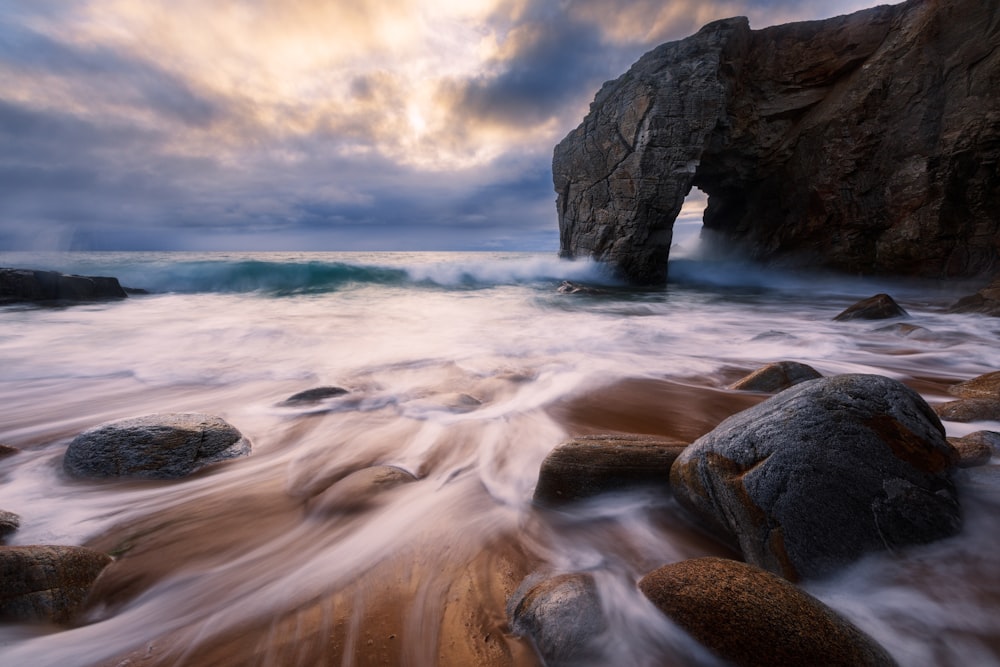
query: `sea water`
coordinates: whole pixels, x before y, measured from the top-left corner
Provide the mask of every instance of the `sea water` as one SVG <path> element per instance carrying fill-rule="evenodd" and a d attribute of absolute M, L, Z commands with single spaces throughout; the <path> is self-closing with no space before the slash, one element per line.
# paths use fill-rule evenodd
<path fill-rule="evenodd" d="M 418 666 L 440 663 L 454 576 L 441 563 L 469 562 L 498 542 L 515 548 L 535 576 L 584 571 L 594 573 L 609 620 L 608 664 L 644 664 L 650 646 L 673 651 L 679 664 L 711 662 L 638 594 L 633 582 L 656 566 L 712 551 L 671 524 L 683 522 L 676 506 L 629 494 L 595 501 L 556 520 L 537 513 L 530 501 L 540 462 L 574 428 L 555 408 L 584 395 L 598 407 L 625 381 L 669 381 L 679 387 L 716 388 L 768 362 L 794 359 L 823 373 L 877 373 L 908 382 L 933 403 L 948 400 L 946 385 L 1000 369 L 1000 319 L 945 312 L 974 286 L 874 281 L 774 272 L 684 258 L 672 263 L 667 287 L 640 291 L 618 284 L 599 265 L 529 253 L 84 253 L 16 255 L 0 253 L 0 265 L 119 277 L 123 285 L 148 291 L 120 301 L 53 306 L 0 306 L 0 442 L 24 451 L 0 460 L 0 508 L 20 514 L 23 523 L 7 544 L 104 544 L 132 534 L 115 552 L 125 562 L 141 551 L 142 535 L 156 533 L 166 548 L 160 570 L 73 629 L 12 623 L 0 627 L 0 665 L 113 665 L 122 656 L 145 655 L 151 664 L 202 664 L 198 647 L 246 633 L 257 664 L 289 664 L 296 632 L 316 643 L 338 616 L 340 644 L 321 655 L 330 664 L 364 664 L 365 614 L 327 609 L 317 628 L 292 630 L 280 623 L 337 591 L 351 589 L 358 608 L 368 605 L 361 582 L 383 562 L 419 559 L 400 618 L 391 659 Z M 997 464 L 958 473 L 966 522 L 961 535 L 932 545 L 871 557 L 807 589 L 873 635 L 904 665 L 1000 665 L 1000 479 Z M 202 412 L 222 416 L 254 442 L 254 455 L 176 482 L 88 482 L 69 479 L 61 470 L 61 456 L 74 435 L 103 421 L 157 412 Z M 302 511 L 303 498 L 349 472 L 372 464 L 394 464 L 420 479 L 365 510 L 319 519 Z M 910 313 L 911 329 L 878 322 L 834 322 L 833 317 L 854 301 L 887 291 Z M 281 404 L 289 395 L 318 386 L 340 386 L 349 392 L 305 407 Z M 945 423 L 949 436 L 1000 427 L 1000 423 Z M 505 618 L 485 601 L 494 628 L 505 634 Z M 530 652 L 512 651 L 510 663 L 533 664 Z M 588 289 L 571 294 L 557 288 L 567 279 Z"/>

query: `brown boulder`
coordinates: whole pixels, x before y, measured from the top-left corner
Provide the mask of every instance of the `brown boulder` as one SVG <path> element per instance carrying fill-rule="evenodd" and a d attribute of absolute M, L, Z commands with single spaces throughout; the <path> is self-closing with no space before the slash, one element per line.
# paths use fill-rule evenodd
<path fill-rule="evenodd" d="M 1000 400 L 1000 370 L 982 375 L 954 385 L 948 388 L 948 392 L 956 396 L 963 398 L 991 398 Z"/>
<path fill-rule="evenodd" d="M 323 386 L 301 391 L 289 397 L 279 404 L 283 406 L 290 406 L 314 404 L 326 399 L 344 395 L 350 392 L 346 389 L 335 386 Z"/>
<path fill-rule="evenodd" d="M 979 313 L 994 316 L 1000 316 L 1000 274 L 992 282 L 992 283 L 975 294 L 962 298 L 951 308 L 951 312 L 962 313 Z"/>
<path fill-rule="evenodd" d="M 0 618 L 17 621 L 46 621 L 65 623 L 72 620 L 84 603 L 93 583 L 112 559 L 106 554 L 82 547 L 70 546 L 13 546 L 0 548 Z"/>
<path fill-rule="evenodd" d="M 989 463 L 996 449 L 1000 449 L 1000 434 L 986 431 L 980 431 L 960 438 L 948 438 L 948 442 L 955 448 L 959 455 L 959 467 L 965 468 L 976 467 Z"/>
<path fill-rule="evenodd" d="M 740 667 L 798 666 L 803 667 L 888 667 L 896 664 L 886 651 L 873 640 L 820 601 L 790 583 L 759 568 L 735 561 L 717 558 L 699 558 L 664 566 L 646 575 L 639 582 L 640 591 L 658 608 L 702 644 L 722 658 Z"/>
<path fill-rule="evenodd" d="M 834 321 L 846 321 L 858 319 L 870 320 L 889 319 L 899 317 L 907 317 L 908 313 L 901 307 L 887 294 L 882 293 L 860 301 L 850 306 L 835 317 Z"/>
<path fill-rule="evenodd" d="M 597 435 L 577 437 L 560 444 L 548 454 L 542 463 L 533 499 L 539 504 L 553 506 L 588 498 L 605 492 L 624 491 L 645 486 L 658 487 L 664 491 L 668 490 L 670 466 L 688 444 L 677 440 L 637 435 Z"/>
<path fill-rule="evenodd" d="M 378 465 L 356 471 L 339 480 L 329 487 L 309 500 L 306 507 L 310 513 L 327 516 L 339 513 L 361 511 L 376 501 L 380 494 L 406 483 L 416 481 L 416 477 L 404 469 L 388 465 Z"/>
<path fill-rule="evenodd" d="M 982 421 L 1000 421 L 1000 399 L 994 398 L 968 398 L 935 405 L 934 410 L 942 420 L 964 423 Z"/>
<path fill-rule="evenodd" d="M 734 390 L 776 393 L 804 381 L 823 377 L 820 373 L 808 365 L 792 361 L 782 361 L 768 364 L 729 386 L 729 388 Z"/>

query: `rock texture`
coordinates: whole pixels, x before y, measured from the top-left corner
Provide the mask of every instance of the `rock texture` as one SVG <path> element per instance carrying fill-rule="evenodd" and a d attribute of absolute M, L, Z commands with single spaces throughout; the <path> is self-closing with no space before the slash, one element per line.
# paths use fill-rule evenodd
<path fill-rule="evenodd" d="M 0 542 L 8 535 L 16 531 L 20 526 L 20 517 L 15 513 L 3 510 L 0 510 Z"/>
<path fill-rule="evenodd" d="M 775 393 L 805 381 L 822 377 L 820 373 L 809 365 L 791 361 L 783 361 L 767 364 L 749 375 L 732 384 L 729 388 L 735 390 Z"/>
<path fill-rule="evenodd" d="M 0 304 L 28 302 L 67 301 L 86 301 L 127 298 L 127 294 L 116 278 L 69 275 L 56 272 L 25 269 L 0 268 Z"/>
<path fill-rule="evenodd" d="M 1000 421 L 1000 399 L 994 398 L 968 398 L 935 405 L 934 408 L 940 418 L 944 420 L 965 423 L 983 421 Z"/>
<path fill-rule="evenodd" d="M 820 601 L 791 584 L 761 569 L 739 562 L 717 558 L 699 558 L 664 566 L 645 576 L 639 583 L 640 590 L 664 613 L 700 642 L 729 663 L 743 667 L 770 667 L 778 665 L 822 665 L 826 667 L 888 667 L 896 664 L 883 648 Z"/>
<path fill-rule="evenodd" d="M 991 398 L 1000 400 L 1000 370 L 975 377 L 969 380 L 953 385 L 948 388 L 948 392 L 956 396 L 963 398 Z"/>
<path fill-rule="evenodd" d="M 149 415 L 104 423 L 81 433 L 70 444 L 64 456 L 64 468 L 71 476 L 96 478 L 119 477 L 155 479 L 172 479 L 186 476 L 212 463 L 250 454 L 251 443 L 234 427 L 218 417 L 194 413 L 174 413 Z"/>
<path fill-rule="evenodd" d="M 511 628 L 516 634 L 530 638 L 548 667 L 573 667 L 583 664 L 590 665 L 599 653 L 600 637 L 607 627 L 594 580 L 588 573 L 562 575 L 536 583 L 525 591 L 516 591 L 510 602 L 508 612 Z"/>
<path fill-rule="evenodd" d="M 380 465 L 362 469 L 349 474 L 309 500 L 306 507 L 310 513 L 322 516 L 331 516 L 341 513 L 362 511 L 377 501 L 378 497 L 388 490 L 417 480 L 413 474 L 399 467 L 387 465 Z"/>
<path fill-rule="evenodd" d="M 737 543 L 747 561 L 791 580 L 825 575 L 867 553 L 931 541 L 955 534 L 961 527 L 960 507 L 951 476 L 959 457 L 947 442 L 941 422 L 919 395 L 895 380 L 875 375 L 844 375 L 804 382 L 728 419 L 687 448 L 671 467 L 671 485 L 678 502 L 719 535 Z"/>
<path fill-rule="evenodd" d="M 959 467 L 968 468 L 981 466 L 989 463 L 993 455 L 994 448 L 1000 447 L 1000 434 L 987 431 L 979 431 L 960 438 L 948 438 L 948 442 L 955 448 L 959 456 Z"/>
<path fill-rule="evenodd" d="M 583 123 L 554 148 L 553 168 L 563 257 L 591 257 L 608 263 L 634 284 L 664 283 L 674 220 L 693 185 L 709 195 L 703 226 L 719 249 L 764 262 L 822 267 L 854 273 L 941 276 L 981 275 L 1000 268 L 1000 68 L 1000 12 L 995 3 L 978 0 L 911 0 L 900 5 L 875 7 L 848 16 L 751 30 L 745 17 L 713 22 L 688 39 L 661 45 L 641 58 L 624 76 L 601 87 Z"/>
<path fill-rule="evenodd" d="M 555 506 L 609 492 L 628 490 L 644 486 L 660 487 L 665 493 L 669 487 L 669 473 L 671 465 L 688 444 L 677 440 L 635 435 L 609 435 L 605 436 L 581 436 L 560 444 L 543 460 L 533 499 L 541 505 Z"/>
<path fill-rule="evenodd" d="M 82 547 L 68 546 L 19 546 L 15 547 L 0 547 L 0 618 L 19 621 L 32 621 L 45 620 L 60 623 L 70 622 L 84 602 L 94 581 L 112 559 L 106 554 Z"/>
<path fill-rule="evenodd" d="M 952 312 L 965 313 L 979 313 L 994 316 L 1000 316 L 1000 276 L 997 276 L 990 284 L 974 294 L 961 299 L 951 308 Z"/>
<path fill-rule="evenodd" d="M 899 317 L 908 317 L 908 313 L 889 295 L 883 293 L 862 300 L 850 306 L 833 318 L 836 321 L 893 319 Z"/>

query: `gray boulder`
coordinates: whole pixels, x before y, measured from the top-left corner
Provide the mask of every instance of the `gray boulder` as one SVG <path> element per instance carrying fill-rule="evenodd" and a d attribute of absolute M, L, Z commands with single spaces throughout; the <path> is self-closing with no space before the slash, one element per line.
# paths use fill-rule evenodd
<path fill-rule="evenodd" d="M 16 531 L 20 526 L 20 517 L 15 513 L 3 510 L 0 510 L 0 540 L 3 540 L 7 535 Z"/>
<path fill-rule="evenodd" d="M 585 572 L 561 575 L 534 584 L 526 582 L 512 597 L 508 606 L 510 625 L 515 634 L 530 638 L 548 667 L 574 667 L 583 664 L 592 665 L 600 656 L 600 636 L 608 629 L 593 577 Z"/>
<path fill-rule="evenodd" d="M 677 501 L 717 535 L 739 545 L 747 561 L 792 580 L 825 575 L 867 553 L 940 539 L 956 533 L 961 527 L 960 507 L 951 476 L 959 456 L 946 440 L 941 422 L 919 395 L 894 379 L 873 375 L 844 375 L 804 382 L 729 418 L 690 446 L 671 467 L 671 483 Z"/>
<path fill-rule="evenodd" d="M 756 567 L 735 561 L 718 558 L 699 558 L 664 566 L 646 575 L 639 583 L 640 590 L 665 614 L 716 655 L 739 667 L 811 666 L 836 667 L 889 667 L 897 664 L 877 643 L 820 601 L 788 582 Z"/>
<path fill-rule="evenodd" d="M 107 277 L 69 275 L 56 272 L 25 269 L 0 268 L 0 305 L 7 303 L 60 301 L 86 301 L 127 298 L 127 294 L 116 278 Z"/>
<path fill-rule="evenodd" d="M 289 406 L 306 405 L 318 403 L 326 399 L 341 396 L 347 394 L 348 390 L 340 387 L 332 386 L 322 386 L 299 392 L 285 399 L 280 405 L 285 406 Z"/>
<path fill-rule="evenodd" d="M 78 546 L 18 546 L 14 547 L 0 547 L 0 618 L 16 621 L 46 621 L 65 623 L 71 621 L 83 605 L 95 580 L 112 559 L 104 553 Z"/>
<path fill-rule="evenodd" d="M 660 487 L 664 492 L 668 491 L 670 466 L 688 444 L 678 440 L 636 435 L 598 435 L 577 437 L 560 444 L 547 455 L 542 464 L 533 499 L 541 505 L 555 506 L 612 491 L 625 491 L 644 486 Z"/>
<path fill-rule="evenodd" d="M 92 478 L 123 477 L 154 479 L 172 479 L 186 476 L 208 465 L 224 460 L 249 455 L 252 444 L 234 427 L 218 417 L 194 413 L 173 413 L 169 414 L 155 414 L 103 423 L 82 433 L 70 443 L 64 457 L 64 468 L 71 476 Z"/>
<path fill-rule="evenodd" d="M 749 375 L 732 384 L 729 388 L 735 390 L 773 393 L 778 392 L 805 381 L 822 377 L 820 373 L 810 366 L 795 361 L 782 361 L 768 364 L 760 368 Z"/>

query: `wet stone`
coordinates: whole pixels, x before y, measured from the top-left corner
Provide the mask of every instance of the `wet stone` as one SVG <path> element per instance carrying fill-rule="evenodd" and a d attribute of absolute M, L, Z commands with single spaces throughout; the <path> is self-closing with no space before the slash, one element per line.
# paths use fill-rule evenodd
<path fill-rule="evenodd" d="M 324 386 L 310 389 L 299 392 L 286 399 L 280 404 L 286 406 L 305 405 L 317 403 L 323 400 L 344 395 L 350 392 L 346 389 L 334 386 Z"/>
<path fill-rule="evenodd" d="M 822 377 L 820 373 L 808 365 L 793 361 L 782 361 L 768 364 L 764 366 L 738 381 L 728 387 L 734 390 L 774 393 L 778 392 L 805 381 Z"/>
<path fill-rule="evenodd" d="M 762 569 L 740 562 L 718 558 L 698 558 L 663 566 L 642 578 L 638 585 L 643 594 L 661 611 L 719 657 L 739 667 L 773 667 L 779 665 L 821 665 L 825 667 L 890 667 L 896 664 L 886 651 L 872 639 L 820 601 L 792 584 Z"/>
<path fill-rule="evenodd" d="M 988 464 L 994 454 L 1000 453 L 1000 433 L 989 431 L 979 431 L 963 437 L 955 438 L 948 438 L 948 442 L 958 451 L 960 457 L 959 466 L 964 468 L 975 467 Z"/>
<path fill-rule="evenodd" d="M 985 374 L 954 385 L 948 388 L 948 392 L 961 398 L 989 398 L 1000 400 L 1000 371 Z"/>
<path fill-rule="evenodd" d="M 112 559 L 104 553 L 77 546 L 44 546 L 29 546 L 0 547 L 0 618 L 15 621 L 49 621 L 57 623 L 69 623 L 83 606 L 93 583 Z"/>
<path fill-rule="evenodd" d="M 990 398 L 968 398 L 935 405 L 934 409 L 941 419 L 954 422 L 965 423 L 981 421 L 1000 421 L 1000 399 Z"/>
<path fill-rule="evenodd" d="M 8 535 L 16 531 L 20 526 L 20 517 L 15 513 L 3 510 L 0 510 L 0 541 Z"/>
<path fill-rule="evenodd" d="M 367 467 L 356 471 L 339 480 L 326 489 L 309 500 L 306 506 L 310 514 L 325 516 L 361 511 L 369 507 L 378 500 L 379 496 L 392 489 L 417 480 L 412 473 L 396 466 L 386 465 Z"/>
<path fill-rule="evenodd" d="M 900 317 L 908 317 L 908 313 L 901 307 L 887 294 L 882 293 L 860 301 L 850 306 L 835 317 L 836 321 L 889 319 Z"/>
<path fill-rule="evenodd" d="M 629 490 L 652 486 L 666 493 L 669 489 L 669 467 L 688 444 L 679 440 L 637 435 L 594 435 L 574 438 L 558 445 L 542 462 L 533 500 L 543 506 L 556 506 L 592 497 L 603 493 Z"/>
<path fill-rule="evenodd" d="M 574 667 L 584 664 L 589 665 L 600 656 L 600 636 L 606 631 L 606 622 L 593 577 L 585 573 L 574 573 L 557 576 L 534 584 L 525 583 L 511 598 L 508 605 L 510 625 L 515 634 L 529 638 L 548 667 Z"/>
<path fill-rule="evenodd" d="M 252 444 L 234 427 L 218 417 L 194 413 L 173 413 L 169 414 L 156 414 L 107 422 L 81 433 L 70 444 L 64 456 L 64 470 L 73 477 L 88 478 L 107 478 L 120 477 L 154 479 L 174 479 L 187 476 L 213 463 L 250 454 Z"/>

